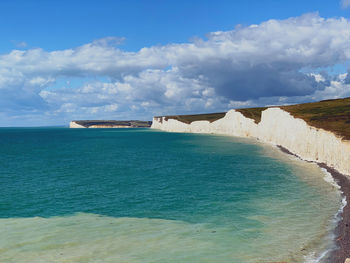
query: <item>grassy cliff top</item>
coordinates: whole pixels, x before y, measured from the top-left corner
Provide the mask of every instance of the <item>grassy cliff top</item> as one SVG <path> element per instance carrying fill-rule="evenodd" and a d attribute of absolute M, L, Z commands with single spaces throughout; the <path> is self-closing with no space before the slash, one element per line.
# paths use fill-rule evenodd
<path fill-rule="evenodd" d="M 338 135 L 345 139 L 350 140 L 350 98 L 346 98 L 340 99 L 327 100 L 316 102 L 300 104 L 284 106 L 280 106 L 278 107 L 290 113 L 293 117 L 302 119 L 308 123 L 311 126 L 333 132 Z M 264 107 L 258 108 L 235 109 L 236 111 L 241 112 L 245 117 L 253 119 L 257 123 L 259 123 L 261 119 L 261 112 L 268 108 Z"/>
<path fill-rule="evenodd" d="M 308 123 L 309 125 L 317 128 L 321 128 L 325 130 L 330 131 L 342 137 L 347 140 L 350 140 L 350 98 L 340 99 L 326 100 L 318 102 L 306 103 L 293 105 L 283 106 L 277 106 L 280 108 L 290 113 L 293 117 L 302 119 Z M 245 117 L 253 119 L 257 123 L 259 123 L 261 119 L 261 112 L 268 108 L 264 107 L 258 108 L 235 109 L 236 111 L 241 112 Z"/>
<path fill-rule="evenodd" d="M 227 112 L 223 112 L 219 113 L 212 113 L 204 114 L 186 115 L 178 115 L 160 116 L 155 117 L 158 118 L 163 117 L 166 119 L 164 120 L 173 119 L 189 124 L 194 121 L 201 121 L 203 120 L 211 122 L 215 121 L 224 117 L 226 113 Z"/>
<path fill-rule="evenodd" d="M 266 107 L 257 107 L 255 108 L 250 108 L 240 109 L 236 109 L 234 110 L 241 113 L 247 118 L 253 119 L 255 123 L 259 123 L 261 119 L 261 112 L 268 108 Z"/>
<path fill-rule="evenodd" d="M 350 96 L 349 98 L 328 100 L 317 102 L 308 103 L 284 106 L 277 106 L 280 108 L 288 112 L 296 118 L 302 119 L 312 126 L 317 128 L 321 128 L 325 130 L 330 131 L 342 137 L 347 140 L 350 140 Z M 205 120 L 212 122 L 224 117 L 226 113 L 213 113 L 209 114 L 164 116 L 165 120 L 174 119 L 188 124 L 194 121 Z M 268 107 L 260 107 L 256 108 L 235 109 L 242 114 L 246 117 L 253 119 L 255 123 L 259 123 L 261 119 L 261 113 Z"/>
<path fill-rule="evenodd" d="M 151 126 L 151 122 L 147 121 L 141 121 L 135 120 L 127 121 L 107 120 L 76 120 L 74 122 L 87 128 L 94 125 L 111 126 L 111 127 L 116 126 L 136 127 L 149 127 Z"/>
<path fill-rule="evenodd" d="M 290 113 L 294 117 L 303 119 L 305 121 L 310 125 L 317 128 L 321 128 L 325 130 L 333 132 L 338 135 L 345 139 L 350 140 L 350 98 L 343 98 L 345 99 L 324 100 L 324 101 L 309 103 L 300 104 L 285 106 L 281 106 L 280 108 Z"/>

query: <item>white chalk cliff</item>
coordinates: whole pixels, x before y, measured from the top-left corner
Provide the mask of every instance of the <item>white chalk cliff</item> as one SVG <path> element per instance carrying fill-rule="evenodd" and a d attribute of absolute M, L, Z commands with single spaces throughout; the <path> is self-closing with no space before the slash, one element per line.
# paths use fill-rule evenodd
<path fill-rule="evenodd" d="M 71 121 L 69 127 L 72 128 L 130 128 L 130 126 L 120 125 L 102 125 L 98 124 L 94 125 L 89 125 L 91 126 L 86 127 L 77 123 L 73 121 Z"/>
<path fill-rule="evenodd" d="M 189 124 L 184 123 L 174 119 L 165 120 L 165 117 L 154 117 L 151 128 L 172 132 L 206 133 L 228 135 L 242 137 L 252 137 L 264 142 L 282 146 L 294 154 L 305 160 L 324 163 L 328 166 L 333 168 L 346 175 L 350 175 L 350 141 L 346 141 L 333 133 L 328 131 L 310 126 L 304 120 L 294 117 L 287 112 L 279 108 L 268 108 L 262 112 L 261 120 L 257 125 L 253 119 L 244 117 L 244 115 L 234 110 L 230 110 L 224 117 L 211 123 L 208 121 L 195 121 Z"/>
<path fill-rule="evenodd" d="M 70 128 L 87 128 L 81 125 L 76 123 L 75 121 L 71 121 L 69 125 Z"/>

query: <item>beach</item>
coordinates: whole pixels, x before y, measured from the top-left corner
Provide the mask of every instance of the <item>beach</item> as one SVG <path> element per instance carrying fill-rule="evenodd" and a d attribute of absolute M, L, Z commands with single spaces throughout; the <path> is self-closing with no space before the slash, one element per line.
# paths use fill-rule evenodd
<path fill-rule="evenodd" d="M 343 209 L 340 215 L 340 220 L 335 231 L 336 236 L 335 240 L 337 247 L 337 249 L 331 253 L 330 260 L 331 263 L 343 263 L 346 258 L 350 258 L 350 207 L 349 203 L 350 199 L 350 181 L 349 177 L 338 172 L 334 169 L 329 167 L 324 164 L 319 164 L 320 167 L 326 169 L 333 177 L 337 183 L 339 185 L 343 195 L 346 199 L 346 204 Z"/>
<path fill-rule="evenodd" d="M 347 258 L 350 258 L 350 208 L 349 204 L 350 196 L 350 178 L 346 175 L 340 173 L 335 169 L 330 167 L 323 163 L 318 163 L 319 167 L 326 170 L 333 178 L 339 186 L 342 193 L 344 202 L 344 206 L 335 216 L 338 223 L 336 229 L 334 230 L 335 238 L 336 249 L 328 253 L 326 261 L 330 263 L 344 263 Z M 294 154 L 287 149 L 279 145 L 278 148 L 283 152 L 301 159 L 298 155 Z"/>

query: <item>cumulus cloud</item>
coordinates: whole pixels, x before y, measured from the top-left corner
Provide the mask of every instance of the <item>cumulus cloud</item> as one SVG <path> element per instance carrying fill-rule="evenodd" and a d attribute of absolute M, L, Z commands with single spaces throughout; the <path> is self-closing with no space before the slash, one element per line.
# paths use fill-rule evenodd
<path fill-rule="evenodd" d="M 23 114 L 23 111 L 49 116 L 55 116 L 59 119 L 72 118 L 149 118 L 153 115 L 195 112 L 222 111 L 233 107 L 288 103 L 314 99 L 340 96 L 348 94 L 349 74 L 333 77 L 324 72 L 320 74 L 321 69 L 347 62 L 350 58 L 350 21 L 344 18 L 335 18 L 325 19 L 314 13 L 284 20 L 270 20 L 257 25 L 238 27 L 231 31 L 209 33 L 206 39 L 197 39 L 193 42 L 141 48 L 138 52 L 127 52 L 117 47 L 124 39 L 111 37 L 100 39 L 76 48 L 48 52 L 42 49 L 16 50 L 0 56 L 0 111 Z M 82 79 L 80 86 L 71 86 L 57 87 L 59 79 Z"/>

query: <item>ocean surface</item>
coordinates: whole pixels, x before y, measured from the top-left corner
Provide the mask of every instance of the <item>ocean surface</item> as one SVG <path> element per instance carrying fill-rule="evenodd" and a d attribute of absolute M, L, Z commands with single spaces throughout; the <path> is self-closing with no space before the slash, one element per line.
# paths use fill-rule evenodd
<path fill-rule="evenodd" d="M 26 263 L 73 262 L 135 263 L 160 262 L 256 263 L 287 262 L 322 262 L 322 255 L 333 247 L 332 232 L 335 226 L 335 215 L 341 206 L 340 192 L 326 173 L 313 164 L 304 162 L 281 152 L 276 148 L 252 140 L 221 136 L 192 134 L 168 133 L 147 129 L 79 129 L 57 128 L 0 128 L 0 262 Z"/>

